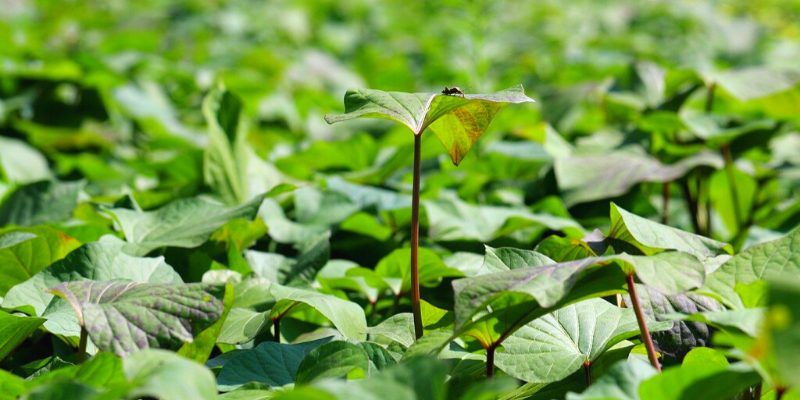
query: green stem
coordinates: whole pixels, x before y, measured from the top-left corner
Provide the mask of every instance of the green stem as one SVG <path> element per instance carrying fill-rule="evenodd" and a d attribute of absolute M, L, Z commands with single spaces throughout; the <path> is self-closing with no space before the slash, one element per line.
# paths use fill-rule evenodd
<path fill-rule="evenodd" d="M 77 356 L 77 360 L 79 363 L 83 363 L 85 359 L 85 356 L 88 338 L 88 333 L 84 326 L 81 327 L 79 344 Z"/>
<path fill-rule="evenodd" d="M 414 322 L 415 335 L 418 340 L 423 334 L 423 329 L 420 304 L 419 268 L 418 261 L 419 235 L 419 210 L 421 155 L 421 133 L 414 135 L 414 160 L 413 173 L 412 196 L 411 244 L 411 303 Z"/>
<path fill-rule="evenodd" d="M 698 205 L 696 199 L 692 195 L 688 180 L 690 179 L 687 176 L 681 183 L 681 187 L 684 199 L 686 203 L 689 210 L 690 218 L 695 233 L 700 235 L 701 231 L 698 215 Z"/>
<path fill-rule="evenodd" d="M 669 209 L 670 187 L 670 182 L 668 181 L 663 183 L 662 188 L 662 209 L 661 224 L 668 224 L 669 214 Z"/>
<path fill-rule="evenodd" d="M 627 275 L 627 279 L 628 291 L 631 299 L 632 307 L 635 313 L 640 330 L 641 336 L 646 348 L 649 360 L 653 367 L 659 372 L 661 372 L 661 367 L 657 357 L 653 341 L 646 323 L 644 314 L 637 294 L 633 275 L 632 273 Z"/>
<path fill-rule="evenodd" d="M 737 231 L 743 228 L 742 223 L 743 221 L 741 213 L 740 202 L 736 185 L 735 171 L 735 167 L 730 147 L 730 144 L 726 143 L 721 146 L 721 151 L 724 161 L 724 167 L 727 175 L 732 203 L 733 203 L 734 219 L 737 227 Z"/>

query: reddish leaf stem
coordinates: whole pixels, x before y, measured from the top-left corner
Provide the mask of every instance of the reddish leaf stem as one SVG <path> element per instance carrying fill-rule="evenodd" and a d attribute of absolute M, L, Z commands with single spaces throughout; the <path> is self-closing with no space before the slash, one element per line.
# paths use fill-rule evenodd
<path fill-rule="evenodd" d="M 421 134 L 414 134 L 414 164 L 413 169 L 412 204 L 411 237 L 411 303 L 414 322 L 415 335 L 418 340 L 423 334 L 423 329 L 420 305 L 419 267 L 418 262 L 419 234 L 419 210 L 421 155 Z"/>
<path fill-rule="evenodd" d="M 494 357 L 495 353 L 496 345 L 491 345 L 486 350 L 486 357 L 487 355 L 486 364 L 486 377 L 490 379 L 494 377 Z"/>
<path fill-rule="evenodd" d="M 583 364 L 584 371 L 585 375 L 585 381 L 587 386 L 591 385 L 592 383 L 592 371 L 591 369 L 592 365 L 591 361 L 585 361 Z"/>
<path fill-rule="evenodd" d="M 649 360 L 654 368 L 659 372 L 661 372 L 661 367 L 657 357 L 653 341 L 646 323 L 645 318 L 636 290 L 633 274 L 627 274 L 627 281 L 628 289 L 631 300 L 632 306 L 634 310 L 640 330 L 641 336 L 646 348 Z"/>

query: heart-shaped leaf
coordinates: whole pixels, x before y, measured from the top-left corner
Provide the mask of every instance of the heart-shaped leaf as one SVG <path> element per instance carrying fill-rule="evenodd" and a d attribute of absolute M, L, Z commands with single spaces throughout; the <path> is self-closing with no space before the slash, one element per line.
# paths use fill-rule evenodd
<path fill-rule="evenodd" d="M 632 359 L 619 361 L 610 368 L 605 374 L 586 390 L 582 394 L 568 393 L 566 399 L 569 400 L 639 400 L 638 392 L 639 384 L 644 380 L 656 374 L 656 370 L 648 363 L 640 359 L 632 358 Z"/>
<path fill-rule="evenodd" d="M 495 360 L 497 367 L 515 378 L 530 382 L 546 383 L 561 380 L 582 368 L 585 362 L 592 363 L 611 347 L 624 340 L 639 334 L 639 329 L 635 314 L 632 309 L 619 308 L 601 299 L 590 299 L 563 308 L 530 322 L 503 341 L 503 348 L 496 353 Z M 672 322 L 647 324 L 650 330 L 655 331 L 671 327 Z"/>
<path fill-rule="evenodd" d="M 46 321 L 41 318 L 18 316 L 9 314 L 0 310 L 0 362 L 33 332 L 41 325 Z"/>
<path fill-rule="evenodd" d="M 0 296 L 5 295 L 14 286 L 24 282 L 46 268 L 54 262 L 64 257 L 71 251 L 80 245 L 78 241 L 55 229 L 45 226 L 22 228 L 6 233 L 0 237 L 5 243 L 0 248 Z M 8 309 L 14 306 L 3 305 Z"/>
<path fill-rule="evenodd" d="M 429 127 L 439 139 L 457 166 L 475 142 L 484 132 L 498 111 L 508 104 L 522 103 L 535 101 L 525 95 L 522 85 L 491 94 L 457 94 L 388 92 L 370 89 L 358 89 L 348 90 L 344 97 L 345 113 L 338 115 L 325 115 L 328 124 L 358 118 L 380 118 L 393 120 L 406 126 L 416 135 L 420 135 Z"/>
<path fill-rule="evenodd" d="M 140 211 L 116 208 L 108 211 L 117 223 L 124 234 L 128 244 L 126 250 L 133 254 L 144 255 L 157 248 L 170 246 L 175 247 L 191 248 L 199 246 L 207 240 L 213 232 L 227 222 L 237 218 L 243 218 L 250 219 L 254 218 L 263 200 L 264 196 L 257 196 L 248 202 L 238 206 L 229 207 L 203 198 L 190 198 L 176 200 L 154 211 Z"/>
<path fill-rule="evenodd" d="M 298 368 L 298 372 L 296 378 L 297 383 L 301 384 L 328 377 L 336 378 L 344 376 L 354 369 L 360 369 L 365 372 L 369 369 L 369 359 L 366 352 L 362 347 L 343 341 L 335 341 L 333 342 L 324 344 L 314 349 L 303 359 Z"/>
<path fill-rule="evenodd" d="M 741 286 L 752 284 L 766 278 L 770 275 L 780 273 L 795 274 L 800 273 L 800 253 L 796 249 L 800 248 L 800 227 L 781 238 L 751 247 L 733 257 L 715 271 L 709 275 L 705 287 L 700 291 L 718 299 L 729 307 L 738 309 L 746 307 L 738 291 Z"/>
<path fill-rule="evenodd" d="M 365 339 L 367 330 L 366 318 L 363 310 L 358 304 L 330 295 L 321 293 L 311 290 L 287 287 L 272 283 L 270 287 L 270 293 L 277 302 L 271 311 L 270 317 L 274 319 L 283 317 L 298 310 L 296 306 L 303 304 L 316 310 L 326 318 L 348 339 L 361 340 Z"/>
<path fill-rule="evenodd" d="M 69 219 L 78 203 L 78 195 L 85 185 L 83 181 L 72 182 L 40 181 L 21 186 L 11 193 L 0 205 L 0 226 L 9 225 L 30 226 L 40 224 L 62 222 Z"/>
<path fill-rule="evenodd" d="M 655 222 L 629 212 L 611 202 L 611 227 L 607 238 L 622 241 L 631 245 L 646 255 L 653 254 L 665 249 L 676 250 L 691 254 L 701 260 L 723 254 L 733 254 L 733 248 L 728 244 Z"/>
<path fill-rule="evenodd" d="M 104 236 L 100 241 L 87 244 L 71 252 L 65 257 L 21 284 L 15 286 L 9 291 L 2 304 L 6 308 L 20 308 L 41 316 L 54 296 L 46 290 L 62 282 L 87 280 L 108 281 L 121 279 L 139 282 L 160 283 L 182 283 L 180 276 L 160 257 L 154 258 L 134 257 L 121 252 L 125 243 L 113 236 Z"/>
<path fill-rule="evenodd" d="M 79 281 L 62 283 L 51 289 L 53 293 L 66 300 L 76 313 L 80 325 L 84 327 L 95 345 L 102 350 L 124 355 L 139 349 L 154 347 L 174 348 L 193 340 L 193 335 L 218 319 L 223 311 L 222 297 L 223 287 L 202 284 L 153 284 L 115 281 L 109 282 Z"/>
<path fill-rule="evenodd" d="M 314 349 L 329 341 L 329 339 L 322 339 L 314 341 L 296 344 L 283 344 L 271 342 L 265 342 L 249 350 L 239 350 L 232 354 L 227 356 L 217 378 L 220 389 L 224 391 L 231 390 L 250 382 L 259 382 L 278 387 L 294 382 L 301 363 L 305 356 Z"/>
<path fill-rule="evenodd" d="M 688 172 L 700 166 L 722 167 L 722 160 L 720 156 L 709 152 L 700 153 L 666 166 L 654 158 L 639 151 L 618 150 L 611 153 L 570 155 L 557 158 L 554 165 L 555 172 L 559 187 L 563 193 L 564 202 L 569 205 L 621 196 L 628 192 L 634 185 L 645 182 L 668 182 L 684 176 Z"/>
<path fill-rule="evenodd" d="M 530 321 L 559 308 L 583 299 L 623 292 L 627 274 L 633 273 L 644 282 L 668 293 L 679 293 L 698 287 L 703 283 L 704 267 L 697 259 L 685 253 L 675 252 L 665 252 L 649 256 L 631 256 L 626 254 L 602 257 L 595 257 L 550 265 L 518 269 L 457 280 L 453 282 L 456 297 L 455 302 L 456 335 L 467 335 L 475 337 L 486 347 L 502 339 Z"/>

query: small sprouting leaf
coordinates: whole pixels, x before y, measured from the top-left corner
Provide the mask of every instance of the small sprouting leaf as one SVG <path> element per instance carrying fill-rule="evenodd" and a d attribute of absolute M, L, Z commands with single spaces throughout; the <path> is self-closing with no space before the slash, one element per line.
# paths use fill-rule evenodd
<path fill-rule="evenodd" d="M 216 297 L 221 297 L 221 288 L 204 284 L 155 284 L 115 281 L 109 282 L 87 281 L 62 283 L 51 289 L 53 293 L 66 300 L 76 313 L 80 325 L 86 329 L 92 341 L 99 349 L 125 355 L 140 349 L 152 347 L 174 348 L 193 340 L 193 335 L 218 319 L 223 311 L 222 302 Z"/>
<path fill-rule="evenodd" d="M 454 164 L 458 165 L 474 143 L 484 132 L 496 114 L 506 105 L 535 101 L 525 95 L 522 85 L 491 94 L 446 95 L 441 93 L 418 93 L 388 92 L 370 89 L 360 89 L 348 90 L 344 97 L 345 113 L 338 115 L 325 115 L 326 122 L 333 123 L 358 118 L 380 118 L 393 120 L 406 126 L 416 135 L 420 135 L 429 127 L 445 147 Z"/>

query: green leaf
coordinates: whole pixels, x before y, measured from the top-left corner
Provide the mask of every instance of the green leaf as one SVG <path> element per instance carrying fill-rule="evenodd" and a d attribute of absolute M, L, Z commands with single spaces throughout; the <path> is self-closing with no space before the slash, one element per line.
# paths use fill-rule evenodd
<path fill-rule="evenodd" d="M 85 184 L 83 181 L 73 182 L 39 181 L 18 187 L 0 205 L 0 226 L 9 225 L 30 226 L 40 224 L 63 222 L 69 219 L 78 203 L 78 196 Z"/>
<path fill-rule="evenodd" d="M 217 393 L 214 376 L 211 371 L 202 365 L 168 351 L 153 349 L 148 349 L 135 352 L 124 358 L 123 363 L 125 374 L 132 387 L 127 394 L 127 398 L 142 398 L 149 397 L 164 400 L 205 399 L 216 399 Z"/>
<path fill-rule="evenodd" d="M 416 135 L 420 135 L 429 127 L 442 143 L 450 156 L 454 164 L 458 165 L 474 143 L 486 129 L 498 111 L 508 104 L 534 102 L 523 93 L 522 85 L 492 94 L 445 95 L 440 93 L 419 93 L 387 92 L 369 89 L 358 89 L 348 90 L 344 97 L 345 114 L 337 115 L 325 115 L 326 122 L 333 123 L 358 118 L 380 118 L 393 120 L 406 126 Z"/>
<path fill-rule="evenodd" d="M 217 377 L 217 381 L 222 391 L 228 391 L 251 382 L 259 382 L 278 387 L 295 382 L 295 378 L 302 361 L 312 350 L 326 343 L 330 339 L 321 339 L 315 341 L 296 344 L 283 344 L 271 342 L 264 342 L 252 349 L 239 351 L 226 360 Z"/>
<path fill-rule="evenodd" d="M 0 393 L 3 393 L 11 398 L 20 398 L 27 390 L 27 383 L 24 379 L 2 369 L 0 369 Z"/>
<path fill-rule="evenodd" d="M 666 165 L 640 151 L 619 150 L 611 153 L 571 155 L 557 158 L 554 164 L 556 178 L 565 203 L 569 206 L 581 203 L 617 197 L 627 193 L 634 185 L 645 182 L 670 182 L 683 176 L 688 172 L 700 166 L 722 167 L 722 160 L 719 155 L 707 152 L 688 157 L 670 165 Z"/>
<path fill-rule="evenodd" d="M 681 251 L 692 255 L 701 260 L 726 253 L 733 254 L 733 248 L 728 244 L 720 242 L 652 221 L 629 212 L 611 202 L 611 227 L 607 237 L 631 244 L 645 255 L 650 255 L 665 249 Z"/>
<path fill-rule="evenodd" d="M 582 394 L 568 393 L 566 399 L 571 400 L 639 400 L 638 390 L 641 382 L 646 379 L 651 377 L 656 374 L 656 370 L 647 362 L 635 358 L 633 359 L 620 361 L 610 368 L 611 369 L 586 390 Z"/>
<path fill-rule="evenodd" d="M 200 363 L 205 363 L 208 359 L 214 349 L 231 309 L 234 299 L 234 291 L 233 284 L 229 282 L 225 285 L 224 294 L 222 299 L 223 307 L 223 311 L 221 316 L 212 324 L 195 336 L 191 342 L 185 343 L 181 347 L 177 352 L 177 354 Z"/>
<path fill-rule="evenodd" d="M 518 268 L 533 267 L 555 264 L 556 262 L 544 255 L 535 251 L 520 249 L 510 247 L 494 248 L 485 245 L 485 254 L 483 264 L 478 275 L 509 270 Z"/>
<path fill-rule="evenodd" d="M 410 313 L 398 313 L 393 315 L 376 325 L 368 328 L 368 333 L 371 338 L 376 337 L 385 337 L 406 347 L 410 347 L 416 341 L 413 322 L 413 315 Z"/>
<path fill-rule="evenodd" d="M 641 399 L 656 400 L 667 400 L 687 398 L 693 398 L 713 400 L 728 400 L 760 381 L 759 375 L 751 368 L 743 363 L 729 365 L 723 354 L 716 350 L 708 348 L 697 348 L 688 353 L 681 367 L 669 368 L 647 380 L 643 381 L 639 387 L 639 395 Z"/>
<path fill-rule="evenodd" d="M 219 343 L 234 344 L 241 344 L 252 340 L 261 332 L 270 325 L 269 312 L 261 312 L 250 310 L 246 308 L 237 307 L 230 310 L 217 340 Z"/>
<path fill-rule="evenodd" d="M 428 201 L 423 202 L 428 219 L 429 230 L 428 235 L 431 240 L 442 241 L 472 240 L 486 242 L 508 234 L 520 229 L 532 226 L 565 232 L 574 235 L 582 235 L 583 231 L 582 227 L 573 220 L 546 214 L 536 214 L 524 209 L 483 205 L 470 204 L 456 198 L 444 200 Z"/>
<path fill-rule="evenodd" d="M 9 314 L 0 310 L 0 362 L 7 356 L 33 332 L 46 321 L 41 318 L 18 316 Z"/>
<path fill-rule="evenodd" d="M 665 294 L 653 287 L 647 285 L 637 284 L 637 292 L 642 309 L 647 316 L 653 318 L 657 321 L 671 321 L 676 313 L 689 314 L 700 312 L 712 312 L 722 310 L 723 306 L 711 298 L 691 293 L 683 293 Z M 672 357 L 681 360 L 687 352 L 696 347 L 708 346 L 711 342 L 711 329 L 701 321 L 693 322 L 677 320 L 673 323 L 668 322 L 668 329 L 650 333 L 657 349 L 662 355 Z M 624 300 L 627 305 L 631 304 L 629 297 L 625 295 Z"/>
<path fill-rule="evenodd" d="M 789 69 L 782 69 L 770 67 L 751 67 L 749 68 L 728 71 L 712 75 L 711 78 L 720 86 L 736 98 L 742 101 L 746 101 L 767 96 L 792 89 L 800 82 L 800 71 Z"/>
<path fill-rule="evenodd" d="M 246 145 L 244 128 L 240 116 L 243 106 L 241 100 L 223 87 L 217 86 L 203 99 L 202 112 L 208 126 L 209 142 L 204 153 L 203 173 L 205 182 L 217 193 L 221 196 L 225 203 L 231 205 L 239 204 L 246 201 L 246 157 L 236 157 L 242 153 L 240 147 Z"/>
<path fill-rule="evenodd" d="M 358 304 L 330 295 L 320 293 L 315 291 L 282 286 L 273 283 L 270 287 L 270 293 L 277 302 L 270 314 L 271 318 L 283 317 L 288 313 L 297 311 L 294 306 L 302 303 L 317 311 L 330 321 L 342 334 L 346 339 L 365 340 L 367 329 L 366 319 L 363 309 Z"/>
<path fill-rule="evenodd" d="M 387 282 L 396 296 L 409 292 L 411 288 L 410 268 L 410 248 L 404 248 L 395 250 L 380 260 L 375 268 L 375 272 L 381 277 L 385 278 Z M 419 248 L 419 262 L 420 284 L 424 286 L 436 286 L 444 277 L 459 277 L 464 275 L 459 270 L 446 266 L 436 253 L 430 250 L 423 248 Z"/>
<path fill-rule="evenodd" d="M 5 137 L 0 137 L 0 177 L 5 177 L 5 180 L 10 183 L 29 183 L 37 181 L 50 179 L 52 175 L 48 167 L 47 160 L 39 151 L 22 141 Z"/>
<path fill-rule="evenodd" d="M 638 323 L 632 309 L 619 308 L 601 299 L 590 299 L 563 308 L 530 322 L 503 341 L 502 349 L 497 352 L 495 358 L 497 367 L 513 377 L 529 382 L 545 383 L 558 381 L 581 369 L 585 362 L 592 363 L 611 347 L 624 340 L 639 334 Z M 651 331 L 656 331 L 673 326 L 671 322 L 656 323 L 651 322 L 647 324 Z"/>
<path fill-rule="evenodd" d="M 752 337 L 757 336 L 762 326 L 765 310 L 761 308 L 748 308 L 744 309 L 702 312 L 680 317 L 688 321 L 695 321 L 714 326 L 721 329 L 737 331 L 742 332 Z"/>
<path fill-rule="evenodd" d="M 635 272 L 642 281 L 669 293 L 685 291 L 702 285 L 703 267 L 697 260 L 685 253 L 666 252 L 650 256 L 638 256 L 622 255 L 590 258 L 574 261 L 537 267 L 513 269 L 509 271 L 456 280 L 452 283 L 456 294 L 455 305 L 456 335 L 470 335 L 481 341 L 485 348 L 534 319 L 559 308 L 583 299 L 623 292 L 626 274 Z"/>
<path fill-rule="evenodd" d="M 208 240 L 212 233 L 227 222 L 237 218 L 254 219 L 264 196 L 258 196 L 243 205 L 230 207 L 202 198 L 189 198 L 176 200 L 155 211 L 139 211 L 117 208 L 108 211 L 122 230 L 128 243 L 126 250 L 137 255 L 144 255 L 155 249 L 163 247 L 176 247 L 191 248 L 199 246 Z"/>
<path fill-rule="evenodd" d="M 310 351 L 300 363 L 296 377 L 296 382 L 299 384 L 308 383 L 318 379 L 327 378 L 335 378 L 344 376 L 356 369 L 360 369 L 365 372 L 369 370 L 369 359 L 366 352 L 362 347 L 343 341 L 336 341 L 324 344 Z"/>
<path fill-rule="evenodd" d="M 125 355 L 137 350 L 152 347 L 174 348 L 185 342 L 192 341 L 194 333 L 216 321 L 223 312 L 222 302 L 215 297 L 220 295 L 220 288 L 202 284 L 171 285 L 130 282 L 112 282 L 80 281 L 62 283 L 51 289 L 53 293 L 65 299 L 73 308 L 78 318 L 79 324 L 86 329 L 92 341 L 99 349 Z"/>
<path fill-rule="evenodd" d="M 30 279 L 14 287 L 9 291 L 2 304 L 6 308 L 20 308 L 31 307 L 36 315 L 42 315 L 54 296 L 46 290 L 62 282 L 87 280 L 106 281 L 121 279 L 139 282 L 160 283 L 182 283 L 180 276 L 165 262 L 163 257 L 151 258 L 133 257 L 121 252 L 125 242 L 110 236 L 104 236 L 100 241 L 84 245 L 70 253 L 64 258 L 54 263 L 48 268 L 38 273 Z"/>
<path fill-rule="evenodd" d="M 62 258 L 79 245 L 78 241 L 55 229 L 45 226 L 29 228 L 21 228 L 9 231 L 0 236 L 0 240 L 4 240 L 4 245 L 0 247 L 0 296 L 4 296 L 16 285 L 24 282 L 46 268 L 52 263 Z M 4 303 L 4 307 L 9 308 L 13 307 Z M 20 240 L 25 237 L 29 238 L 26 240 Z"/>
<path fill-rule="evenodd" d="M 769 309 L 767 315 L 767 325 L 769 333 L 769 344 L 771 352 L 774 356 L 779 378 L 779 384 L 784 387 L 797 387 L 800 383 L 800 367 L 797 363 L 797 355 L 800 350 L 800 279 L 791 274 L 772 277 L 769 281 L 768 295 L 769 299 Z"/>
<path fill-rule="evenodd" d="M 736 290 L 741 285 L 749 285 L 776 273 L 800 273 L 800 253 L 794 249 L 800 248 L 800 229 L 795 229 L 784 237 L 751 247 L 733 257 L 715 271 L 709 275 L 705 285 L 701 292 L 717 298 L 727 306 L 736 309 L 744 309 L 745 305 Z"/>

